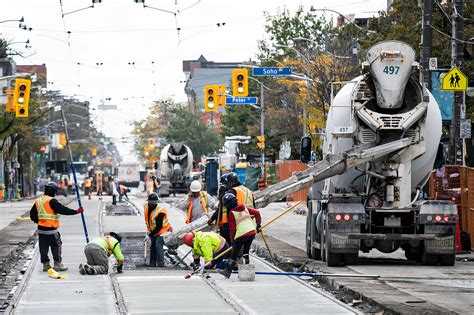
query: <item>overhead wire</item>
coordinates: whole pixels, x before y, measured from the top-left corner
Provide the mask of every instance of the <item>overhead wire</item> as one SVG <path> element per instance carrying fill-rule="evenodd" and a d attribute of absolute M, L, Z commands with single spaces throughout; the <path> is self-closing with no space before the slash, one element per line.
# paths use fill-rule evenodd
<path fill-rule="evenodd" d="M 434 26 L 432 25 L 430 25 L 430 27 L 442 35 L 451 39 L 452 40 L 460 42 L 467 44 L 474 45 L 474 42 L 468 41 L 467 41 L 460 39 L 455 38 L 448 34 L 443 32 Z"/>

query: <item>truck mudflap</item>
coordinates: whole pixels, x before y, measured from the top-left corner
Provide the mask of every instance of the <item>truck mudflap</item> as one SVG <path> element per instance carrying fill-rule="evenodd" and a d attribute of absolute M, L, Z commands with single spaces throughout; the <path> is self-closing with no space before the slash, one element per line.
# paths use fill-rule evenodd
<path fill-rule="evenodd" d="M 330 236 L 330 248 L 331 252 L 338 253 L 358 253 L 360 245 L 360 240 L 358 239 L 352 239 L 348 237 L 348 234 L 336 233 L 331 233 Z"/>
<path fill-rule="evenodd" d="M 451 254 L 455 253 L 455 235 L 450 235 L 452 236 L 436 237 L 433 239 L 425 240 L 424 244 L 425 252 L 425 253 L 430 254 Z"/>
<path fill-rule="evenodd" d="M 415 240 L 424 241 L 424 249 L 426 253 L 431 254 L 453 254 L 455 251 L 455 236 L 451 235 L 443 236 L 435 234 L 373 234 L 355 233 L 351 233 L 346 236 L 350 240 L 374 240 L 397 241 L 408 241 Z"/>

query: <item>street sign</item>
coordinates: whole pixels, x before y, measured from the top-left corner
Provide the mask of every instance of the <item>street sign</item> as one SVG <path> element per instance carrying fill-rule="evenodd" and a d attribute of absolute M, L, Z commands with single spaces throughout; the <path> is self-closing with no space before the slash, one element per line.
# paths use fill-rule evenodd
<path fill-rule="evenodd" d="M 460 121 L 460 138 L 465 139 L 470 139 L 471 137 L 471 120 L 469 119 L 465 119 Z"/>
<path fill-rule="evenodd" d="M 438 70 L 438 61 L 436 57 L 431 57 L 433 58 L 429 58 L 429 70 Z"/>
<path fill-rule="evenodd" d="M 467 76 L 460 71 L 457 67 L 453 67 L 450 71 L 443 76 L 441 86 L 442 90 L 455 91 L 466 91 L 467 89 L 468 84 L 468 80 Z"/>
<path fill-rule="evenodd" d="M 226 105 L 246 104 L 257 104 L 258 100 L 258 98 L 256 97 L 226 97 Z"/>
<path fill-rule="evenodd" d="M 252 68 L 252 72 L 254 76 L 284 76 L 291 75 L 292 73 L 292 69 L 287 67 L 283 68 L 273 67 L 260 67 L 258 68 Z"/>

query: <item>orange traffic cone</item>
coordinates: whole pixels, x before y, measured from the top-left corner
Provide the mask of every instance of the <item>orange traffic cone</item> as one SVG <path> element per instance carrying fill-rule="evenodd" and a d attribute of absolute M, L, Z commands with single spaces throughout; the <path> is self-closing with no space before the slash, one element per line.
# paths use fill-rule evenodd
<path fill-rule="evenodd" d="M 463 249 L 462 250 L 461 237 L 461 230 L 459 218 L 456 222 L 456 230 L 455 234 L 456 244 L 456 253 L 458 254 L 462 253 Z"/>

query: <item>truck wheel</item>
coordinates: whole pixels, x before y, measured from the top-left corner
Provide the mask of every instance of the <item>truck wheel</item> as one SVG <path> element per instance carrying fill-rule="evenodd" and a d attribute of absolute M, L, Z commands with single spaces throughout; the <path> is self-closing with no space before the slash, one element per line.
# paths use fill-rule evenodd
<path fill-rule="evenodd" d="M 313 214 L 313 210 L 310 202 L 308 200 L 308 209 L 306 225 L 306 252 L 308 257 L 317 260 L 321 260 L 321 254 L 320 249 L 314 247 L 313 245 L 314 239 L 316 235 L 316 229 L 314 225 L 313 217 L 312 212 Z"/>
<path fill-rule="evenodd" d="M 328 267 L 329 266 L 333 267 L 337 266 L 341 266 L 342 265 L 341 254 L 337 253 L 332 253 L 329 248 L 330 246 L 329 247 L 330 238 L 326 236 L 328 236 L 328 231 L 329 229 L 328 222 L 326 219 L 325 229 L 325 233 L 324 240 L 325 238 L 324 247 L 325 259 Z"/>
<path fill-rule="evenodd" d="M 423 256 L 422 261 L 424 265 L 434 266 L 437 265 L 438 261 L 438 255 L 432 254 L 423 253 Z"/>
<path fill-rule="evenodd" d="M 404 250 L 406 259 L 412 261 L 418 261 L 420 260 L 419 247 L 416 247 L 414 248 L 410 246 Z"/>
<path fill-rule="evenodd" d="M 358 257 L 358 253 L 345 253 L 347 254 L 343 254 L 344 261 L 345 265 L 353 265 L 357 264 Z"/>
<path fill-rule="evenodd" d="M 306 224 L 306 253 L 308 258 L 313 258 L 312 252 L 311 233 L 311 222 L 312 210 L 308 202 L 308 210 Z"/>
<path fill-rule="evenodd" d="M 455 254 L 444 254 L 437 257 L 439 257 L 440 265 L 443 266 L 454 266 L 455 262 Z"/>

